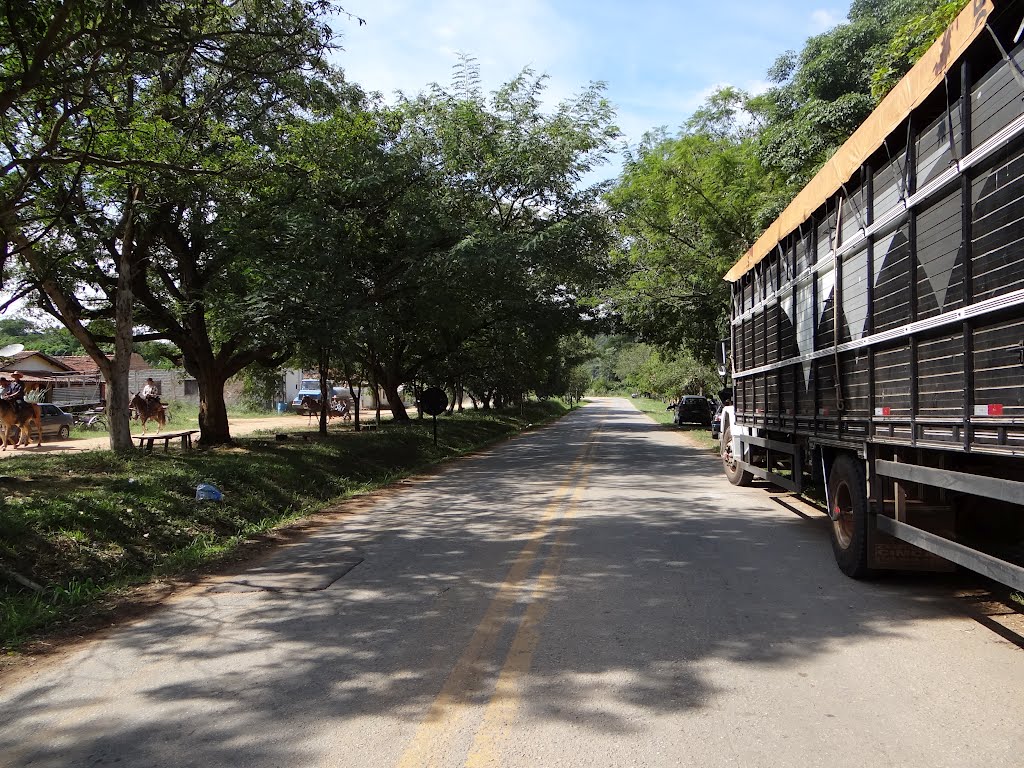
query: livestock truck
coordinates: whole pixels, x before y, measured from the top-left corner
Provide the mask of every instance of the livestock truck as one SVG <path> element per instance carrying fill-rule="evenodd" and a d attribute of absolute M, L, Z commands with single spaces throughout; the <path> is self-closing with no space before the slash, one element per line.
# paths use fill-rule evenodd
<path fill-rule="evenodd" d="M 722 460 L 730 482 L 745 486 L 756 476 L 799 493 L 811 479 L 823 479 L 834 555 L 841 571 L 857 579 L 876 569 L 942 569 L 957 564 L 1024 591 L 1024 570 L 1019 566 L 1024 538 L 1024 43 L 1024 2 L 970 1 L 963 12 L 731 270 L 730 342 L 722 347 L 733 377 L 733 401 L 722 413 Z"/>

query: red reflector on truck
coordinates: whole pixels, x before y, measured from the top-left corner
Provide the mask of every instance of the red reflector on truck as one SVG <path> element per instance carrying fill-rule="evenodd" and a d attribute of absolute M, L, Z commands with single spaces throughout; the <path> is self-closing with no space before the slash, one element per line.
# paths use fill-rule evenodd
<path fill-rule="evenodd" d="M 981 404 L 974 407 L 974 415 L 979 416 L 1004 416 L 1003 404 Z"/>

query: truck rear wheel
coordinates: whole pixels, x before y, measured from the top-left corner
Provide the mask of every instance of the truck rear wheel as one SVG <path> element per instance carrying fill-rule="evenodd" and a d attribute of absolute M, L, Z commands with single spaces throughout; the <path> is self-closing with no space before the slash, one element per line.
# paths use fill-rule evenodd
<path fill-rule="evenodd" d="M 738 486 L 748 486 L 752 483 L 753 476 L 750 472 L 742 468 L 738 463 L 732 449 L 732 444 L 731 425 L 725 428 L 722 438 L 721 447 L 721 452 L 724 472 L 731 484 Z"/>
<path fill-rule="evenodd" d="M 869 575 L 867 539 L 869 517 L 865 475 L 863 465 L 848 454 L 841 454 L 834 460 L 828 479 L 828 499 L 830 504 L 831 532 L 832 546 L 837 565 L 844 574 L 855 579 L 863 578 Z"/>

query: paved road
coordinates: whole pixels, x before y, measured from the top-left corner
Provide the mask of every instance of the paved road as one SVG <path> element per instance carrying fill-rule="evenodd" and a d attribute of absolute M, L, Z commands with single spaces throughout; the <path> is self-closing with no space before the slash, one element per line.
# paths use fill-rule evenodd
<path fill-rule="evenodd" d="M 841 577 L 831 560 L 823 519 L 805 519 L 785 511 L 758 489 L 732 490 L 713 461 L 635 411 L 626 400 L 600 400 L 553 426 L 456 465 L 269 555 L 246 572 L 201 585 L 143 619 L 0 691 L 0 766 L 72 766 L 421 767 L 430 766 L 1019 766 L 1024 747 L 1024 653 L 965 615 L 943 582 L 895 580 L 861 584 Z"/>

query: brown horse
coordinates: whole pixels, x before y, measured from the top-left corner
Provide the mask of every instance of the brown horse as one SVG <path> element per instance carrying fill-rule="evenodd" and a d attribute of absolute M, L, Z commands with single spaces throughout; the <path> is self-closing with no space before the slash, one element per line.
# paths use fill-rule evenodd
<path fill-rule="evenodd" d="M 12 400 L 0 400 L 0 431 L 2 435 L 3 445 L 2 450 L 6 450 L 12 429 L 18 428 L 18 437 L 14 443 L 15 448 L 29 444 L 31 437 L 31 425 L 35 425 L 37 436 L 37 447 L 41 445 L 42 440 L 41 419 L 41 410 L 38 404 L 24 401 L 19 412 Z"/>
<path fill-rule="evenodd" d="M 166 424 L 167 419 L 165 406 L 157 400 L 151 400 L 136 393 L 130 402 L 130 407 L 135 413 L 142 423 L 142 433 L 145 434 L 147 422 L 153 419 L 157 424 L 157 433 L 159 433 L 161 428 Z"/>
<path fill-rule="evenodd" d="M 309 423 L 311 423 L 312 415 L 320 413 L 320 403 L 319 399 L 309 395 L 306 395 L 301 398 L 300 405 L 301 409 L 305 411 L 309 418 Z"/>

